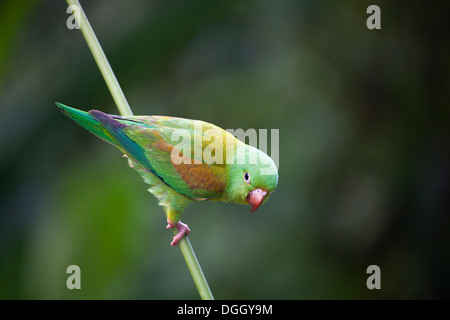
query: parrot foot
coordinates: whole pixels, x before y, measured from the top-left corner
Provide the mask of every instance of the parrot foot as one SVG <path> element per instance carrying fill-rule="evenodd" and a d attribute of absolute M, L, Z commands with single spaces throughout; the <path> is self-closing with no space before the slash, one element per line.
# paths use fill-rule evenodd
<path fill-rule="evenodd" d="M 181 222 L 174 223 L 168 219 L 167 220 L 168 225 L 165 227 L 168 229 L 175 228 L 179 231 L 178 232 L 173 238 L 172 243 L 171 241 L 171 246 L 175 246 L 178 245 L 179 241 L 186 235 L 187 236 L 190 232 L 190 231 L 189 227 L 185 224 Z"/>

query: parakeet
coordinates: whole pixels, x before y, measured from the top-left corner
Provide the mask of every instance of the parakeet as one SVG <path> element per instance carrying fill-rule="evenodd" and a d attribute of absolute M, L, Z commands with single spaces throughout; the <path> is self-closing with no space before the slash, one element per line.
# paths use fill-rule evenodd
<path fill-rule="evenodd" d="M 100 111 L 94 110 L 87 112 L 56 103 L 63 113 L 96 136 L 117 147 L 128 159 L 129 165 L 136 170 L 150 186 L 149 190 L 159 201 L 159 205 L 163 207 L 167 218 L 167 228 L 176 228 L 178 232 L 171 242 L 172 247 L 177 245 L 184 235 L 189 235 L 190 228 L 179 220 L 187 205 L 193 201 L 203 201 L 208 200 L 230 202 L 250 205 L 252 213 L 264 202 L 278 185 L 278 173 L 276 165 L 267 154 L 242 142 L 230 133 L 212 124 L 203 121 L 165 116 L 122 116 L 106 114 Z"/>

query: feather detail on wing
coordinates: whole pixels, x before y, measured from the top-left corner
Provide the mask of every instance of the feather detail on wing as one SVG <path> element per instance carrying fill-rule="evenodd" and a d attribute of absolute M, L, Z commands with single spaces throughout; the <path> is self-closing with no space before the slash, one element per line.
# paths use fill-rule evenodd
<path fill-rule="evenodd" d="M 203 125 L 203 129 L 200 133 L 194 130 L 194 125 L 197 121 L 179 118 L 151 116 L 130 117 L 111 116 L 94 110 L 89 112 L 91 116 L 98 120 L 117 142 L 121 150 L 146 169 L 152 172 L 169 186 L 177 192 L 193 200 L 201 200 L 212 199 L 220 197 L 225 188 L 226 182 L 226 168 L 224 164 L 209 163 L 194 161 L 194 154 L 183 154 L 183 150 L 176 148 L 180 140 L 171 138 L 177 130 L 185 130 L 192 139 L 186 143 L 194 144 L 194 139 L 202 139 L 201 147 L 203 152 L 205 145 L 202 138 L 207 129 L 213 127 L 226 132 L 210 124 L 199 121 Z M 172 153 L 181 158 L 181 161 L 173 161 Z"/>

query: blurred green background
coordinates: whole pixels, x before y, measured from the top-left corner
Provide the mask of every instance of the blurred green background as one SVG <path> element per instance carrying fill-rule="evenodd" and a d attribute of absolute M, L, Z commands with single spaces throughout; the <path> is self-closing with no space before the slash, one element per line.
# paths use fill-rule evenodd
<path fill-rule="evenodd" d="M 398 1 L 240 1 L 188 1 L 98 0 L 81 2 L 135 114 L 169 115 L 204 120 L 226 128 L 280 128 L 279 187 L 268 202 L 252 215 L 249 207 L 219 203 L 194 203 L 187 208 L 182 219 L 192 228 L 190 239 L 212 291 L 217 299 L 361 299 L 450 298 L 449 109 L 450 44 L 448 34 L 448 2 Z M 165 215 L 137 173 L 130 169 L 118 150 L 91 135 L 58 111 L 55 101 L 86 110 L 95 108 L 111 113 L 119 113 L 80 31 L 67 29 L 66 1 L 0 1 L 0 299 L 195 299 L 199 297 L 179 249 L 168 246 L 173 234 L 165 229 Z M 366 8 L 373 3 L 381 7 L 381 30 L 366 29 Z M 73 263 L 81 268 L 81 290 L 66 289 L 66 268 Z M 381 267 L 381 290 L 368 290 L 366 268 L 373 264 Z"/>

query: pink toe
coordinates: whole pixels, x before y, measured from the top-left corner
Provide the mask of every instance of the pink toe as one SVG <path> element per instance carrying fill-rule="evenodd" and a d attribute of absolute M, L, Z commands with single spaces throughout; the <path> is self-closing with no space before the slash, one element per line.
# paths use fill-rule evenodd
<path fill-rule="evenodd" d="M 190 231 L 189 227 L 185 224 L 181 222 L 179 222 L 175 224 L 171 223 L 168 219 L 168 223 L 169 223 L 166 228 L 171 228 L 175 227 L 178 231 L 178 233 L 174 236 L 172 241 L 171 244 L 172 246 L 176 246 L 179 242 L 185 235 L 187 236 L 190 232 Z"/>

